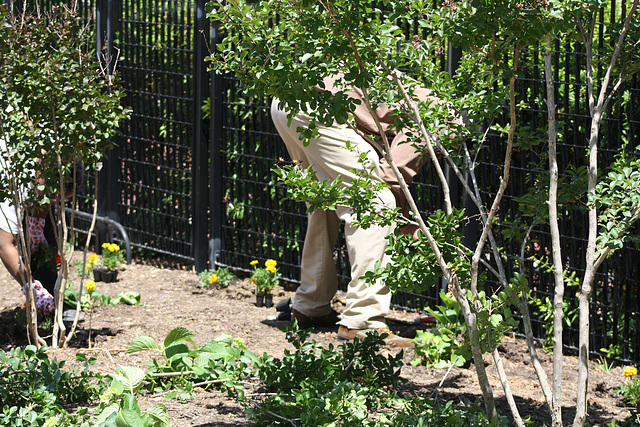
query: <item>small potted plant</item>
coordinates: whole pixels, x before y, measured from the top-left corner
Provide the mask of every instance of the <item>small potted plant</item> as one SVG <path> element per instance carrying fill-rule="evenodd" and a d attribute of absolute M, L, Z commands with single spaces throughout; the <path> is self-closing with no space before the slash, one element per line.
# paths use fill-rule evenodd
<path fill-rule="evenodd" d="M 101 256 L 93 265 L 93 271 L 95 281 L 112 282 L 117 281 L 118 268 L 123 261 L 124 256 L 118 244 L 112 243 L 104 243 L 102 246 L 103 252 Z"/>
<path fill-rule="evenodd" d="M 265 267 L 256 267 L 259 263 L 256 259 L 250 263 L 254 268 L 251 278 L 251 282 L 255 285 L 256 303 L 257 307 L 271 307 L 273 304 L 273 296 L 271 292 L 280 279 L 280 274 L 277 267 L 277 262 L 272 259 L 268 259 L 265 263 Z"/>

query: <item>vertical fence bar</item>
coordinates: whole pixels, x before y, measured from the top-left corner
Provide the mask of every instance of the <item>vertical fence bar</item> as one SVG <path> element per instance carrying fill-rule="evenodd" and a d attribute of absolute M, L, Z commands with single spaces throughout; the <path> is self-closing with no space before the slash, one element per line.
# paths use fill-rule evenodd
<path fill-rule="evenodd" d="M 210 100 L 210 157 L 211 167 L 209 187 L 211 204 L 210 208 L 209 241 L 209 265 L 214 268 L 224 248 L 223 227 L 225 208 L 223 177 L 223 162 L 222 158 L 224 115 L 223 97 L 224 77 L 213 70 L 211 71 Z M 216 23 L 211 23 L 210 30 L 210 41 L 213 52 L 221 37 Z"/>
<path fill-rule="evenodd" d="M 117 145 L 107 153 L 103 153 L 102 167 L 99 173 L 98 186 L 98 215 L 110 218 L 115 221 L 119 221 L 118 206 L 120 194 L 119 181 L 120 162 L 119 149 Z M 121 10 L 120 4 L 115 3 L 122 0 L 97 0 L 96 9 L 97 18 L 96 45 L 96 53 L 108 76 L 112 76 L 114 71 L 115 53 L 113 45 L 118 21 L 117 11 Z M 98 224 L 98 241 L 103 243 L 106 239 L 106 226 L 102 223 Z"/>
<path fill-rule="evenodd" d="M 202 107 L 207 96 L 207 91 L 209 84 L 207 69 L 204 59 L 206 50 L 209 27 L 204 8 L 206 0 L 195 0 L 194 45 L 194 119 L 193 176 L 193 191 L 192 195 L 193 205 L 193 253 L 195 264 L 195 269 L 199 272 L 207 268 L 208 256 L 208 208 L 209 204 L 208 179 L 209 175 L 208 160 L 209 156 L 208 143 L 205 130 Z"/>

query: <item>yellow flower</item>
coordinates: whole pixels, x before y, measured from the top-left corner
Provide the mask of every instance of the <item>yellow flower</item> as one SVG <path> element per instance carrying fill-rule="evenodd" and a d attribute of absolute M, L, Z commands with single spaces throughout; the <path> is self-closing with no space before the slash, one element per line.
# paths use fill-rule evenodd
<path fill-rule="evenodd" d="M 117 252 L 121 249 L 120 248 L 117 244 L 113 243 L 103 243 L 102 246 L 102 248 L 107 250 L 111 252 Z"/>
<path fill-rule="evenodd" d="M 265 266 L 271 271 L 270 267 L 272 267 L 274 270 L 277 265 L 277 263 L 276 261 L 272 259 L 268 259 L 265 263 Z"/>
<path fill-rule="evenodd" d="M 253 266 L 257 265 L 259 262 L 258 260 L 254 260 L 250 262 L 250 265 Z"/>
<path fill-rule="evenodd" d="M 626 377 L 636 376 L 638 373 L 637 369 L 634 367 L 629 366 L 624 369 L 623 374 Z"/>
<path fill-rule="evenodd" d="M 96 286 L 95 281 L 92 280 L 88 280 L 85 285 L 85 289 L 86 287 L 87 291 L 89 291 L 93 290 L 95 287 Z"/>
<path fill-rule="evenodd" d="M 88 258 L 88 263 L 91 265 L 95 264 L 99 259 L 97 255 L 95 254 L 90 254 Z"/>
<path fill-rule="evenodd" d="M 217 276 L 214 272 L 213 275 L 212 273 L 209 279 L 209 284 L 214 284 L 217 280 L 218 277 Z"/>
<path fill-rule="evenodd" d="M 266 267 L 266 268 L 269 272 L 274 273 L 275 273 L 277 269 L 275 268 L 277 267 L 269 265 L 267 266 Z"/>

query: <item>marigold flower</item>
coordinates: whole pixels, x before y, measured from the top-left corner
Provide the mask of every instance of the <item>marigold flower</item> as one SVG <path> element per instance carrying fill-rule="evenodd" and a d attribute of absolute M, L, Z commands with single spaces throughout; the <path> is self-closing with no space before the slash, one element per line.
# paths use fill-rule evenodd
<path fill-rule="evenodd" d="M 637 369 L 635 367 L 629 366 L 624 369 L 623 374 L 626 377 L 636 376 L 638 373 Z"/>
<path fill-rule="evenodd" d="M 60 254 L 55 254 L 54 256 L 54 260 L 58 265 L 61 264 L 61 258 Z"/>
<path fill-rule="evenodd" d="M 94 280 L 88 280 L 85 285 L 85 288 L 89 291 L 93 290 L 94 289 L 96 285 Z"/>
<path fill-rule="evenodd" d="M 257 265 L 259 262 L 258 260 L 254 260 L 250 262 L 250 265 L 253 266 Z"/>
<path fill-rule="evenodd" d="M 277 269 L 275 266 L 269 265 L 265 267 L 270 273 L 275 273 Z"/>
<path fill-rule="evenodd" d="M 218 281 L 216 280 L 218 279 L 217 275 L 218 274 L 212 273 L 209 279 L 209 284 L 213 284 Z"/>
<path fill-rule="evenodd" d="M 95 254 L 90 254 L 88 258 L 88 263 L 92 264 L 96 263 L 99 259 L 99 257 Z"/>
<path fill-rule="evenodd" d="M 102 248 L 107 250 L 111 252 L 117 252 L 121 249 L 120 248 L 117 244 L 113 243 L 103 243 L 102 246 Z"/>
<path fill-rule="evenodd" d="M 277 263 L 276 261 L 272 259 L 268 259 L 265 263 L 265 267 L 266 265 L 267 269 L 270 269 L 271 266 L 274 270 L 277 265 Z"/>

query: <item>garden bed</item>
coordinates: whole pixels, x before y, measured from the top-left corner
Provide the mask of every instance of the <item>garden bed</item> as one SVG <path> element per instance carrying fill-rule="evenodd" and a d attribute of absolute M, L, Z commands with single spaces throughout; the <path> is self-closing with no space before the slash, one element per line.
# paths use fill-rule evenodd
<path fill-rule="evenodd" d="M 293 350 L 280 329 L 286 322 L 276 321 L 276 309 L 256 307 L 251 287 L 246 281 L 236 280 L 227 289 L 199 289 L 197 274 L 187 267 L 135 264 L 124 267 L 115 283 L 98 283 L 96 289 L 113 296 L 129 291 L 139 292 L 144 306 L 117 305 L 98 308 L 82 323 L 70 349 L 50 350 L 51 355 L 75 365 L 75 353 L 80 350 L 98 359 L 93 370 L 111 374 L 118 365 L 141 366 L 153 356 L 144 352 L 130 354 L 125 352 L 132 340 L 142 334 L 161 342 L 172 329 L 180 325 L 194 333 L 194 340 L 199 345 L 222 334 L 229 334 L 243 339 L 247 348 L 258 354 L 266 352 L 276 357 L 283 357 L 285 349 Z M 173 426 L 247 426 L 241 405 L 220 392 L 199 390 L 194 399 L 183 401 L 165 401 L 161 395 L 146 395 L 140 398 L 141 407 L 163 402 L 168 408 Z M 550 421 L 523 339 L 505 337 L 500 349 L 516 400 L 524 416 L 530 416 L 535 425 L 546 425 Z M 614 390 L 623 381 L 622 366 L 617 366 L 606 372 L 593 362 L 591 369 L 588 422 L 592 425 L 603 425 L 614 419 L 622 420 L 631 413 Z M 0 348 L 5 349 L 27 345 L 25 327 L 15 319 L 24 302 L 20 289 L 3 268 L 0 272 L 0 286 L 3 297 L 0 309 Z M 404 393 L 431 395 L 447 371 L 409 365 L 414 355 L 412 350 L 405 350 L 402 375 L 409 380 L 402 388 Z M 455 367 L 447 376 L 438 394 L 439 400 L 474 400 L 481 395 L 472 365 L 469 369 Z M 567 424 L 572 420 L 577 372 L 577 357 L 567 355 L 564 366 L 564 417 Z M 410 336 L 415 330 L 410 324 L 416 314 L 393 310 L 389 317 L 391 328 Z M 508 411 L 494 367 L 490 364 L 489 370 L 500 413 L 507 415 Z M 311 337 L 321 343 L 338 345 L 336 328 L 315 331 Z M 277 288 L 273 300 L 277 302 L 293 294 Z M 541 352 L 541 357 L 551 376 L 551 357 Z M 87 340 L 90 323 L 92 328 L 92 343 L 89 349 Z M 342 303 L 338 297 L 334 303 L 339 311 Z M 400 350 L 383 350 L 395 353 Z"/>

